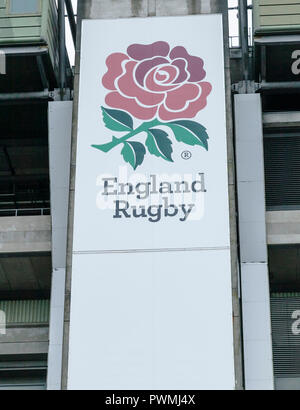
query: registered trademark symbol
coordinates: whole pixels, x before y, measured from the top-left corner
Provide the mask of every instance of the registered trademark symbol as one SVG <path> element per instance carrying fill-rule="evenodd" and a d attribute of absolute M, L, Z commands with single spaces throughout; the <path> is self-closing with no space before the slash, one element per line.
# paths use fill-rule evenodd
<path fill-rule="evenodd" d="M 191 158 L 192 156 L 191 152 L 187 150 L 186 150 L 181 153 L 181 157 L 185 160 L 187 160 Z"/>

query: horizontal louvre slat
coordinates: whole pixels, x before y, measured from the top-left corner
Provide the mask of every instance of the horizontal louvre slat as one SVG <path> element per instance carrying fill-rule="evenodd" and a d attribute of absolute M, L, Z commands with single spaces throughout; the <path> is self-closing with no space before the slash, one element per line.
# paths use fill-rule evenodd
<path fill-rule="evenodd" d="M 279 15 L 279 16 L 292 14 L 300 14 L 300 3 L 296 5 L 290 5 L 262 6 L 260 8 L 260 12 L 261 16 L 270 16 Z"/>
<path fill-rule="evenodd" d="M 291 205 L 300 207 L 300 136 L 286 137 L 275 137 L 268 137 L 264 139 L 264 154 L 265 174 L 266 196 L 266 203 L 267 207 L 280 206 L 287 206 Z"/>
<path fill-rule="evenodd" d="M 2 40 L 10 38 L 35 37 L 36 37 L 40 38 L 41 34 L 41 28 L 42 27 L 39 26 L 35 27 L 20 27 L 8 28 L 10 27 L 4 28 L 0 28 L 0 36 Z"/>
<path fill-rule="evenodd" d="M 294 15 L 288 14 L 290 15 L 284 15 L 276 16 L 278 15 L 268 16 L 261 16 L 260 18 L 260 22 L 262 26 L 279 26 L 284 25 L 282 26 L 291 25 L 299 25 L 300 23 L 300 14 L 292 14 Z"/>
<path fill-rule="evenodd" d="M 258 0 L 254 0 L 255 6 L 257 3 L 261 6 L 266 5 L 274 6 L 272 5 L 287 5 L 296 4 L 300 4 L 300 0 Z"/>
<path fill-rule="evenodd" d="M 11 29 L 18 27 L 28 27 L 28 18 L 26 17 L 19 17 L 11 18 L 5 17 L 7 18 L 0 18 L 0 28 L 13 28 Z M 39 17 L 33 17 L 30 22 L 30 27 L 37 27 L 41 26 L 41 18 Z"/>

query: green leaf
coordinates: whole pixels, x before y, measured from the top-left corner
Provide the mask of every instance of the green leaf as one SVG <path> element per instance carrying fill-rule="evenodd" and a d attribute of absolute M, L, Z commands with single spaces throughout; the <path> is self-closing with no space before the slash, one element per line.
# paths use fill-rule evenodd
<path fill-rule="evenodd" d="M 121 152 L 121 154 L 126 162 L 127 162 L 131 165 L 134 170 L 140 165 L 142 164 L 146 152 L 145 148 L 143 144 L 139 142 L 127 141 L 128 142 L 124 142 L 124 146 Z"/>
<path fill-rule="evenodd" d="M 186 120 L 180 120 L 165 124 L 171 128 L 174 133 L 175 137 L 177 141 L 182 142 L 189 145 L 199 145 L 203 147 L 208 151 L 208 144 L 207 140 L 209 138 L 205 127 L 198 123 L 194 121 Z"/>
<path fill-rule="evenodd" d="M 168 138 L 168 134 L 164 131 L 159 129 L 149 129 L 147 133 L 148 135 L 147 139 L 146 140 L 146 145 L 150 153 L 158 157 L 162 157 L 164 159 L 168 161 L 173 162 L 171 155 L 173 151 L 172 146 L 172 141 Z"/>
<path fill-rule="evenodd" d="M 133 120 L 132 118 L 127 112 L 119 110 L 110 109 L 102 107 L 101 107 L 103 118 L 104 123 L 107 128 L 114 131 L 131 131 L 133 128 Z"/>

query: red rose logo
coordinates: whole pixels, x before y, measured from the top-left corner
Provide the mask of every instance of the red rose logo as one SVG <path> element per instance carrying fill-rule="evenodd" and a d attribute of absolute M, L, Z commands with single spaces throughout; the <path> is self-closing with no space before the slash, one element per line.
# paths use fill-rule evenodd
<path fill-rule="evenodd" d="M 206 75 L 203 60 L 198 57 L 189 55 L 185 48 L 181 46 L 174 47 L 171 51 L 169 44 L 163 41 L 159 41 L 149 45 L 135 44 L 128 46 L 127 53 L 113 53 L 106 60 L 108 71 L 103 75 L 102 82 L 103 86 L 110 91 L 105 98 L 105 102 L 111 108 L 101 107 L 103 119 L 106 128 L 114 132 L 126 133 L 122 137 L 118 138 L 114 135 L 109 143 L 91 146 L 105 153 L 121 144 L 123 146 L 121 153 L 125 161 L 129 163 L 134 170 L 143 163 L 146 153 L 159 157 L 171 163 L 173 150 L 172 146 L 173 142 L 168 132 L 158 127 L 163 126 L 167 127 L 171 130 L 171 134 L 177 141 L 193 146 L 198 145 L 208 151 L 208 135 L 204 126 L 190 119 L 195 117 L 207 104 L 207 98 L 212 89 L 211 83 L 203 81 Z M 134 136 L 138 138 L 146 135 L 145 143 L 131 140 Z M 134 118 L 145 121 L 134 128 Z"/>
<path fill-rule="evenodd" d="M 123 110 L 142 120 L 149 120 L 155 117 L 163 121 L 169 121 L 177 119 L 192 118 L 206 106 L 208 96 L 212 89 L 211 83 L 203 81 L 206 74 L 203 68 L 204 64 L 201 58 L 189 54 L 183 46 L 177 46 L 170 50 L 170 45 L 162 40 L 149 45 L 135 44 L 129 46 L 126 53 L 113 53 L 106 60 L 108 70 L 101 80 L 104 87 L 111 91 L 106 95 L 105 102 L 110 107 Z"/>

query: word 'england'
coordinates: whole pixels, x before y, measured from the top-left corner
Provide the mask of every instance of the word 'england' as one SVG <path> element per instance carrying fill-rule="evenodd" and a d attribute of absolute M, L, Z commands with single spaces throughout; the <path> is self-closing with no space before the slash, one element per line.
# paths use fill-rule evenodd
<path fill-rule="evenodd" d="M 124 183 L 118 182 L 118 177 L 108 177 L 102 178 L 104 189 L 102 195 L 107 196 L 115 196 L 117 199 L 113 201 L 114 205 L 114 211 L 113 218 L 146 218 L 151 222 L 158 222 L 164 217 L 178 217 L 181 222 L 186 221 L 196 205 L 195 203 L 188 203 L 174 204 L 170 203 L 170 198 L 172 194 L 182 194 L 201 193 L 206 192 L 205 185 L 205 180 L 204 173 L 198 173 L 199 177 L 192 182 L 184 181 L 158 182 L 156 175 L 150 175 L 150 182 L 141 182 L 134 184 L 128 182 Z M 147 206 L 144 201 L 152 197 L 150 195 L 158 195 L 161 197 L 161 204 Z M 141 201 L 141 205 L 132 205 L 129 198 L 134 196 L 137 202 Z M 121 198 L 123 195 L 126 199 Z M 182 197 L 184 202 L 184 194 Z"/>

